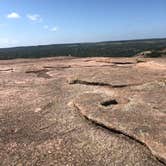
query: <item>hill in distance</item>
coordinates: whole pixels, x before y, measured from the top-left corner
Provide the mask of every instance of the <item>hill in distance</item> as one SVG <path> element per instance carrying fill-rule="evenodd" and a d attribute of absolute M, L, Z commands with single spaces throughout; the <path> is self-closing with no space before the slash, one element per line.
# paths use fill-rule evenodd
<path fill-rule="evenodd" d="M 147 39 L 139 40 L 117 41 L 98 42 L 94 43 L 84 43 L 62 44 L 45 45 L 37 46 L 18 47 L 12 48 L 1 48 L 0 51 L 0 59 L 3 60 L 21 58 L 33 58 L 52 57 L 63 56 L 84 57 L 131 57 L 137 55 L 143 54 L 144 56 L 151 57 L 162 57 L 166 56 L 166 38 L 162 38 L 164 39 Z M 147 52 L 148 50 L 148 54 L 146 54 Z"/>

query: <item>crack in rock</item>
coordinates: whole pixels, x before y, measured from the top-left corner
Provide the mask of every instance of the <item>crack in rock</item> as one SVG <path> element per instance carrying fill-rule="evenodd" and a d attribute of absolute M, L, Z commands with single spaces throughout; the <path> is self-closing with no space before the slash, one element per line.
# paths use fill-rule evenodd
<path fill-rule="evenodd" d="M 92 86 L 105 86 L 113 88 L 123 88 L 133 86 L 137 86 L 142 84 L 136 83 L 138 84 L 114 84 L 114 85 L 109 83 L 99 82 L 87 81 L 76 79 L 72 79 L 68 81 L 70 85 L 71 83 L 71 85 L 74 84 L 86 85 L 89 86 L 87 85 Z"/>
<path fill-rule="evenodd" d="M 146 146 L 151 152 L 161 163 L 166 164 L 166 141 L 165 132 L 166 132 L 165 128 L 166 124 L 165 120 L 166 118 L 166 114 L 156 111 L 147 111 L 151 108 L 145 103 L 138 103 L 132 104 L 130 101 L 126 104 L 119 102 L 115 100 L 108 100 L 99 94 L 89 93 L 85 93 L 75 99 L 73 103 L 75 108 L 80 112 L 82 116 L 94 123 L 112 131 L 126 136 Z M 104 103 L 104 101 L 106 106 L 111 104 L 111 107 L 103 107 L 102 103 Z M 116 101 L 116 105 L 114 102 L 111 101 Z M 129 109 L 124 109 L 127 108 Z"/>
<path fill-rule="evenodd" d="M 112 62 L 113 64 L 118 65 L 127 65 L 136 64 L 133 62 Z"/>
<path fill-rule="evenodd" d="M 15 69 L 11 68 L 9 69 L 0 69 L 0 73 L 1 72 L 13 71 Z"/>
<path fill-rule="evenodd" d="M 71 68 L 71 65 L 67 65 L 69 66 L 45 66 L 42 68 L 49 69 L 56 69 L 63 68 L 61 69 Z"/>
<path fill-rule="evenodd" d="M 48 74 L 46 73 L 50 71 L 47 69 L 42 69 L 40 70 L 32 70 L 24 72 L 28 74 L 30 73 L 31 75 L 31 73 L 34 74 L 36 74 L 38 78 L 39 77 L 48 79 L 53 78 Z"/>

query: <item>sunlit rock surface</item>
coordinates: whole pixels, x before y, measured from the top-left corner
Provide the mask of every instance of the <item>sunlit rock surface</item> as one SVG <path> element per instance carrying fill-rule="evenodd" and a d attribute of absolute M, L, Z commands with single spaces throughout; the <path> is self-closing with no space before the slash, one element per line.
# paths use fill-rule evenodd
<path fill-rule="evenodd" d="M 166 165 L 166 59 L 162 58 L 157 59 L 115 58 L 53 58 L 26 60 L 22 59 L 18 60 L 0 61 L 0 161 L 0 165 L 79 165 L 119 165 L 117 166 L 132 165 L 143 165 L 147 166 Z"/>

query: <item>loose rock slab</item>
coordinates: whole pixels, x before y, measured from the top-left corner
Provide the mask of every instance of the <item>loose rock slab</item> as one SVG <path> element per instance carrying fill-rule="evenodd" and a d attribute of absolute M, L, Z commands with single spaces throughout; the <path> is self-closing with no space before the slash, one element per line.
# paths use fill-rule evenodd
<path fill-rule="evenodd" d="M 156 82 L 153 86 L 147 85 L 138 86 L 138 87 L 131 88 L 123 92 L 124 93 L 124 97 L 115 96 L 111 98 L 106 96 L 102 94 L 92 93 L 86 93 L 81 95 L 75 99 L 74 103 L 75 107 L 79 110 L 82 115 L 95 123 L 105 127 L 109 129 L 125 135 L 147 146 L 151 151 L 153 155 L 154 155 L 160 160 L 166 163 L 166 114 L 165 110 L 166 100 L 165 102 L 166 96 L 166 87 L 164 82 Z M 145 90 L 145 86 L 149 87 L 149 89 Z M 142 86 L 143 91 L 140 90 Z"/>

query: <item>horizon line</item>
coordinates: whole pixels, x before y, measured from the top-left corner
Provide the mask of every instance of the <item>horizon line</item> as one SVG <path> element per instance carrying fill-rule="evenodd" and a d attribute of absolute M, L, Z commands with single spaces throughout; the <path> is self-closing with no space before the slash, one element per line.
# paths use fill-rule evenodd
<path fill-rule="evenodd" d="M 45 44 L 37 45 L 39 44 L 33 45 L 24 45 L 9 47 L 11 46 L 7 47 L 0 47 L 0 49 L 12 49 L 17 48 L 32 47 L 38 47 L 56 45 L 65 45 L 80 44 L 91 44 L 100 43 L 115 42 L 120 42 L 135 41 L 150 40 L 162 40 L 166 39 L 166 37 L 160 37 L 156 38 L 143 38 L 129 39 L 113 40 L 99 41 L 79 42 L 67 42 L 61 43 Z"/>

